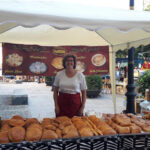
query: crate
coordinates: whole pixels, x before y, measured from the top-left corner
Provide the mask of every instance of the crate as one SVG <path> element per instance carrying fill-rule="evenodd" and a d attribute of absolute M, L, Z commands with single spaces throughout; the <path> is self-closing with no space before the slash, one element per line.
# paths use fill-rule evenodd
<path fill-rule="evenodd" d="M 148 133 L 143 133 L 139 134 L 133 134 L 123 135 L 119 135 L 119 140 L 120 140 L 119 144 L 119 148 L 122 150 L 129 149 L 134 149 L 139 150 L 146 149 L 150 149 L 150 134 Z"/>
<path fill-rule="evenodd" d="M 84 150 L 129 150 L 135 150 L 150 149 L 150 134 L 144 133 L 140 133 L 142 134 L 129 134 L 115 135 L 99 136 L 87 137 L 83 138 L 81 137 L 77 138 L 61 139 L 51 140 L 35 142 L 28 142 L 24 141 L 20 143 L 14 143 L 4 144 L 0 144 L 0 150 L 49 150 L 79 150 L 77 149 Z"/>

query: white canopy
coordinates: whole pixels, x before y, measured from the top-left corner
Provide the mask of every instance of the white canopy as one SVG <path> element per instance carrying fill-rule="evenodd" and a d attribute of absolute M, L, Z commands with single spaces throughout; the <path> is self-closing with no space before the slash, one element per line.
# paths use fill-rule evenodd
<path fill-rule="evenodd" d="M 9 36 L 12 36 L 14 31 L 15 36 L 8 42 L 12 42 L 17 43 L 20 41 L 20 36 L 16 35 L 17 31 L 24 35 L 23 38 L 22 43 L 38 43 L 41 39 L 45 41 L 46 38 L 49 39 L 44 33 L 52 35 L 54 31 L 51 27 L 47 28 L 39 27 L 36 26 L 43 25 L 48 25 L 61 30 L 66 29 L 70 29 L 69 31 L 71 32 L 70 28 L 81 27 L 93 31 L 97 32 L 106 42 L 113 46 L 115 50 L 127 48 L 127 43 L 133 43 L 129 46 L 138 46 L 141 44 L 148 44 L 149 42 L 150 33 L 148 33 L 150 30 L 150 13 L 146 12 L 126 10 L 119 10 L 108 8 L 101 8 L 95 4 L 91 5 L 86 5 L 74 3 L 68 3 L 59 1 L 45 0 L 29 0 L 1 0 L 0 11 L 0 33 L 3 33 L 0 37 L 0 42 L 6 41 L 6 39 L 9 40 Z M 65 39 L 65 32 L 60 32 L 54 36 L 55 42 L 53 43 L 49 40 L 50 44 L 55 45 L 57 44 L 62 45 L 66 44 L 70 45 L 70 41 L 64 43 Z M 7 31 L 8 30 L 18 26 L 28 27 L 38 27 L 37 28 L 33 30 L 25 29 L 23 32 L 23 28 L 17 28 L 13 31 Z M 26 34 L 27 30 L 29 32 L 31 37 L 33 36 L 32 40 L 30 40 L 29 35 Z M 34 37 L 40 34 L 44 37 Z M 76 34 L 80 35 L 80 29 Z M 60 37 L 64 39 L 61 43 Z M 48 41 L 44 43 L 48 46 Z M 79 44 L 74 42 L 74 46 Z M 100 43 L 102 38 L 99 38 Z M 71 38 L 73 41 L 73 36 Z M 59 36 L 57 39 L 57 35 Z M 138 41 L 142 40 L 142 42 Z M 69 34 L 67 30 L 68 35 Z"/>
<path fill-rule="evenodd" d="M 127 10 L 119 10 L 108 8 L 101 8 L 100 6 L 96 6 L 96 4 L 91 5 L 72 3 L 68 3 L 49 0 L 39 0 L 35 1 L 19 0 L 1 0 L 0 9 L 0 42 L 5 42 L 25 44 L 34 44 L 54 46 L 61 45 L 87 45 L 91 46 L 102 45 L 110 45 L 110 71 L 112 79 L 112 83 L 115 83 L 115 54 L 116 50 L 121 49 L 129 48 L 133 46 L 136 47 L 142 44 L 150 44 L 150 12 L 142 12 Z M 115 93 L 115 84 L 112 84 L 113 93 Z M 114 105 L 116 108 L 115 99 L 115 94 L 113 94 Z"/>

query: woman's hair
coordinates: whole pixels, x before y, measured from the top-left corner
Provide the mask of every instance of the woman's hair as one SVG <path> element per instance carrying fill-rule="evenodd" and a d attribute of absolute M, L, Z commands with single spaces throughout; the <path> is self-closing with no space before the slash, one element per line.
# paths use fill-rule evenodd
<path fill-rule="evenodd" d="M 73 68 L 75 69 L 76 67 L 76 57 L 75 56 L 70 54 L 71 55 L 66 55 L 63 59 L 63 67 L 66 68 L 66 65 L 65 64 L 68 59 L 69 58 L 73 58 L 74 64 Z"/>

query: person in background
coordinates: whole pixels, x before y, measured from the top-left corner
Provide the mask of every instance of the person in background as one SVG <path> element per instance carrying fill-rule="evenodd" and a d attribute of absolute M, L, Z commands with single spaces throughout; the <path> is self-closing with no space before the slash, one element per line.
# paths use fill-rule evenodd
<path fill-rule="evenodd" d="M 124 67 L 124 78 L 127 78 L 128 76 L 128 66 Z"/>
<path fill-rule="evenodd" d="M 62 71 L 58 72 L 56 76 L 55 75 L 54 88 L 54 95 L 55 111 L 56 117 L 61 116 L 66 116 L 70 117 L 77 116 L 82 116 L 83 114 L 84 109 L 86 100 L 86 91 L 87 87 L 85 77 L 82 73 L 75 70 L 76 68 L 76 57 L 73 55 L 66 55 L 63 59 L 63 65 L 64 69 Z"/>
<path fill-rule="evenodd" d="M 123 68 L 120 68 L 120 72 L 121 76 L 120 77 L 120 81 L 123 82 L 124 80 L 124 72 Z"/>
<path fill-rule="evenodd" d="M 116 67 L 116 80 L 119 81 L 120 81 L 121 75 L 121 73 L 117 65 Z"/>

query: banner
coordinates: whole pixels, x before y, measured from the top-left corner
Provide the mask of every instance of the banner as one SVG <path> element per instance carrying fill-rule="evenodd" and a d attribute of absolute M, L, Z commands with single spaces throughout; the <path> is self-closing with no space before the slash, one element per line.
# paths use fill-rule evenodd
<path fill-rule="evenodd" d="M 2 67 L 3 75 L 22 75 L 43 76 L 52 76 L 56 75 L 57 72 L 63 69 L 62 61 L 64 56 L 68 54 L 72 54 L 76 56 L 77 60 L 77 62 L 76 69 L 81 72 L 82 72 L 86 75 L 99 74 L 101 75 L 110 73 L 109 72 L 109 47 L 107 46 L 96 46 L 92 47 L 84 46 L 67 46 L 51 47 L 47 46 L 29 45 L 15 44 L 3 43 L 2 47 L 3 49 L 3 62 Z"/>
<path fill-rule="evenodd" d="M 142 68 L 142 69 L 146 69 L 144 70 L 149 69 L 150 69 L 150 61 L 144 61 Z"/>

